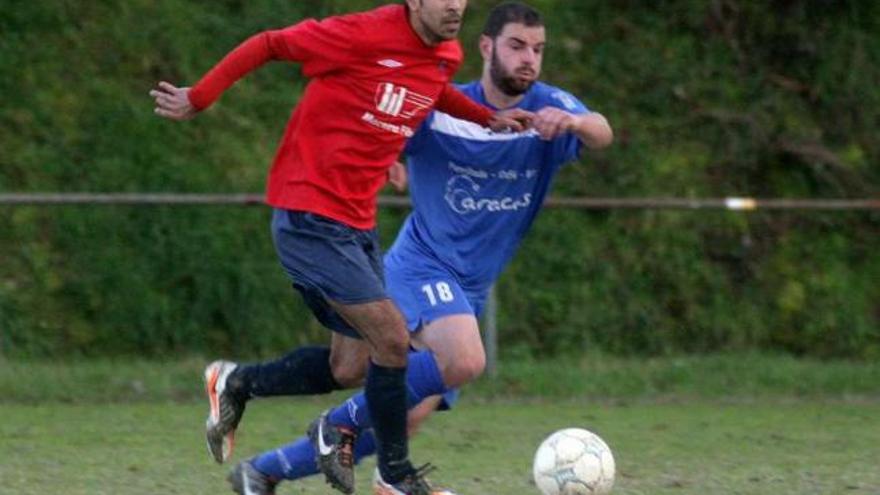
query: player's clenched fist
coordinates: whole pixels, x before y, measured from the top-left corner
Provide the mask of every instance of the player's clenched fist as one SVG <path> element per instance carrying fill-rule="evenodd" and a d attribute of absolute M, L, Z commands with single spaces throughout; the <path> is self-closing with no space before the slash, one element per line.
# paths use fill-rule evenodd
<path fill-rule="evenodd" d="M 535 118 L 532 125 L 544 140 L 551 140 L 567 132 L 573 131 L 577 125 L 578 118 L 570 113 L 555 107 L 545 107 L 535 113 Z"/>

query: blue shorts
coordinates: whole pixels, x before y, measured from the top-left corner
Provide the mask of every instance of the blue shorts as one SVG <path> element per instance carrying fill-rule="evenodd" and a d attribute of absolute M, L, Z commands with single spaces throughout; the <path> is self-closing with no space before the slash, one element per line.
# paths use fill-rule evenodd
<path fill-rule="evenodd" d="M 410 332 L 417 332 L 424 325 L 443 317 L 458 314 L 470 314 L 480 318 L 489 289 L 474 291 L 464 289 L 452 272 L 440 264 L 428 258 L 398 253 L 385 257 L 385 276 L 388 287 L 388 293 L 404 315 Z"/>
<path fill-rule="evenodd" d="M 275 248 L 281 263 L 295 287 L 302 295 L 307 305 L 326 328 L 350 337 L 361 338 L 357 331 L 350 325 L 329 305 L 328 300 L 342 304 L 359 304 L 388 299 L 385 288 L 382 254 L 376 229 L 359 230 L 334 220 L 314 213 L 274 209 L 272 221 L 272 231 Z"/>
<path fill-rule="evenodd" d="M 410 332 L 416 332 L 428 323 L 444 317 L 459 314 L 470 314 L 480 318 L 490 288 L 476 291 L 464 289 L 453 272 L 428 256 L 406 249 L 393 249 L 385 256 L 385 275 L 388 287 L 388 293 L 404 315 Z M 459 398 L 459 389 L 451 389 L 444 394 L 438 410 L 446 410 L 452 408 Z"/>

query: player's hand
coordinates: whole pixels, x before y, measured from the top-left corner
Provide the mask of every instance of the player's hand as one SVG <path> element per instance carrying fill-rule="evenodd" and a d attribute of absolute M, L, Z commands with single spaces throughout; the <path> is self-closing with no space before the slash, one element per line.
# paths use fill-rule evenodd
<path fill-rule="evenodd" d="M 578 118 L 574 115 L 555 107 L 546 107 L 534 113 L 535 117 L 532 123 L 534 128 L 538 132 L 542 139 L 551 140 L 575 128 Z"/>
<path fill-rule="evenodd" d="M 398 192 L 402 192 L 406 191 L 408 178 L 407 171 L 405 165 L 398 161 L 395 162 L 388 171 L 388 183 Z"/>
<path fill-rule="evenodd" d="M 522 132 L 530 127 L 534 117 L 534 113 L 516 108 L 496 112 L 489 121 L 489 127 L 496 132 Z"/>
<path fill-rule="evenodd" d="M 190 88 L 187 87 L 179 88 L 167 82 L 163 81 L 159 83 L 157 88 L 150 91 L 149 93 L 154 99 L 156 105 L 154 110 L 157 115 L 173 120 L 180 121 L 192 119 L 199 112 L 191 103 L 188 96 Z"/>

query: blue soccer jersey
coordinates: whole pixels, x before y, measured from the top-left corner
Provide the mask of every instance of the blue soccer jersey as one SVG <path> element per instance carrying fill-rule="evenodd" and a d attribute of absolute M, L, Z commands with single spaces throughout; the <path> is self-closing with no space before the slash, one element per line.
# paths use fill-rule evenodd
<path fill-rule="evenodd" d="M 480 314 L 486 293 L 511 258 L 537 214 L 559 167 L 578 158 L 582 142 L 570 132 L 550 141 L 544 140 L 533 130 L 517 133 L 497 133 L 435 110 L 406 145 L 409 185 L 414 207 L 385 258 L 388 292 L 406 315 L 411 330 L 444 314 L 465 313 Z M 518 107 L 533 112 L 552 105 L 574 114 L 588 113 L 587 109 L 577 98 L 558 88 L 538 82 L 525 94 Z M 479 81 L 459 87 L 470 98 L 489 107 Z"/>

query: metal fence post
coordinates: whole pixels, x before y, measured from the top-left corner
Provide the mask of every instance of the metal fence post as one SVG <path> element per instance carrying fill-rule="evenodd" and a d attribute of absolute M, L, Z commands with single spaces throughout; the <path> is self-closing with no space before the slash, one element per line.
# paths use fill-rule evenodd
<path fill-rule="evenodd" d="M 497 377 L 497 363 L 498 358 L 497 354 L 498 348 L 497 323 L 497 307 L 498 309 L 496 289 L 493 284 L 490 290 L 486 304 L 484 315 L 484 345 L 487 357 L 486 366 L 487 375 L 491 378 Z"/>

